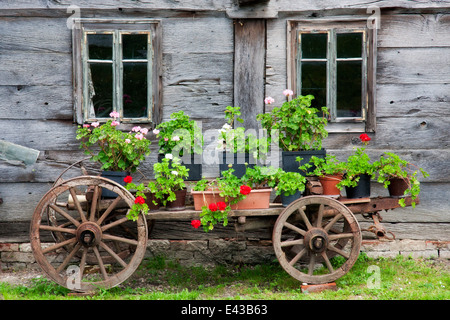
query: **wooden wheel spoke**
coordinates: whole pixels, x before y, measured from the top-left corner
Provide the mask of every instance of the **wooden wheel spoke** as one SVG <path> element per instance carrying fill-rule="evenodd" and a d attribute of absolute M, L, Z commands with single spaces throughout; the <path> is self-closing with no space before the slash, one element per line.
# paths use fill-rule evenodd
<path fill-rule="evenodd" d="M 334 270 L 328 257 L 325 251 L 321 253 L 321 255 L 324 260 L 327 267 L 330 273 L 333 273 L 334 271 Z"/>
<path fill-rule="evenodd" d="M 303 239 L 300 239 L 296 240 L 289 240 L 281 242 L 281 247 L 284 247 L 297 245 L 301 245 L 305 242 L 304 241 Z"/>
<path fill-rule="evenodd" d="M 65 246 L 76 243 L 77 241 L 77 239 L 76 238 L 72 238 L 65 241 L 58 243 L 43 250 L 42 251 L 43 254 L 45 254 L 58 249 Z"/>
<path fill-rule="evenodd" d="M 88 252 L 88 248 L 84 248 L 80 262 L 80 269 L 79 271 L 80 275 L 80 279 L 82 279 L 84 272 L 84 271 L 86 264 L 87 254 Z"/>
<path fill-rule="evenodd" d="M 108 277 L 107 272 L 102 259 L 99 251 L 97 247 L 95 246 L 96 247 L 92 247 L 95 255 L 97 259 L 101 272 L 105 281 L 106 279 L 107 281 Z"/>
<path fill-rule="evenodd" d="M 324 228 L 324 229 L 327 233 L 333 225 L 340 219 L 341 219 L 343 215 L 340 213 L 338 214 L 337 215 L 333 217 L 333 219 L 328 222 L 328 223 Z"/>
<path fill-rule="evenodd" d="M 350 257 L 350 254 L 332 245 L 328 245 L 327 249 L 331 251 L 335 252 L 347 259 L 351 258 Z"/>
<path fill-rule="evenodd" d="M 81 206 L 80 201 L 79 201 L 76 193 L 74 188 L 69 188 L 69 191 L 71 195 L 74 202 L 76 208 L 79 213 L 82 222 L 86 222 L 87 221 L 86 217 L 84 213 L 84 211 Z"/>
<path fill-rule="evenodd" d="M 97 209 L 99 194 L 99 186 L 95 186 L 94 189 L 92 201 L 91 205 L 90 216 L 90 221 L 95 221 L 95 216 Z"/>
<path fill-rule="evenodd" d="M 315 262 L 316 258 L 315 260 L 315 256 L 316 255 L 312 254 L 311 253 L 310 260 L 308 267 L 308 275 L 311 276 L 313 274 Z"/>
<path fill-rule="evenodd" d="M 304 248 L 289 262 L 289 265 L 293 266 L 294 264 L 298 262 L 298 260 L 308 251 L 306 250 L 308 249 Z"/>
<path fill-rule="evenodd" d="M 49 208 L 50 207 L 55 211 L 59 213 L 61 215 L 68 220 L 77 227 L 80 225 L 79 221 L 78 221 L 71 216 L 65 211 L 54 204 L 52 203 L 53 204 L 49 204 Z"/>
<path fill-rule="evenodd" d="M 108 234 L 103 234 L 103 236 L 102 236 L 104 240 L 109 240 L 122 242 L 137 246 L 138 245 L 138 241 L 136 240 L 126 238 L 115 236 Z"/>
<path fill-rule="evenodd" d="M 295 231 L 303 236 L 306 234 L 306 231 L 303 230 L 295 226 L 290 223 L 286 222 L 284 222 L 283 226 L 284 226 L 294 231 Z"/>
<path fill-rule="evenodd" d="M 108 245 L 101 241 L 99 245 L 105 250 L 118 262 L 122 265 L 122 267 L 126 268 L 127 267 L 127 263 L 111 249 Z"/>
<path fill-rule="evenodd" d="M 324 210 L 324 204 L 320 204 L 318 212 L 316 224 L 315 223 L 316 227 L 320 228 L 322 223 L 323 216 Z"/>
<path fill-rule="evenodd" d="M 305 224 L 306 224 L 307 230 L 309 230 L 313 227 L 310 222 L 303 209 L 302 208 L 298 208 L 297 210 L 300 214 Z"/>
<path fill-rule="evenodd" d="M 57 269 L 57 271 L 58 273 L 62 271 L 67 265 L 74 256 L 80 249 L 81 248 L 81 244 L 77 243 L 77 244 L 74 248 L 68 255 Z"/>
<path fill-rule="evenodd" d="M 99 219 L 97 222 L 99 226 L 100 226 L 107 217 L 114 209 L 120 201 L 122 199 L 119 195 L 109 206 L 107 209 Z"/>
<path fill-rule="evenodd" d="M 45 230 L 57 232 L 67 233 L 75 235 L 76 234 L 76 230 L 75 229 L 65 228 L 58 226 L 52 226 L 44 225 L 40 225 L 39 228 L 41 230 Z"/>
<path fill-rule="evenodd" d="M 119 225 L 128 221 L 130 220 L 126 217 L 120 219 L 108 224 L 101 227 L 102 232 L 103 232 L 111 228 Z"/>

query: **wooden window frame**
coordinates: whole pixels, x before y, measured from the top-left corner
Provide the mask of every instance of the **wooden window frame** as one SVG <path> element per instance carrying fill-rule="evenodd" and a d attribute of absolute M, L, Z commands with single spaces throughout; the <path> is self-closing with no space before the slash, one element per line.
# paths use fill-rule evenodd
<path fill-rule="evenodd" d="M 287 57 L 288 85 L 293 91 L 296 96 L 301 89 L 301 85 L 298 80 L 301 72 L 300 67 L 301 57 L 299 39 L 302 33 L 328 33 L 327 76 L 327 105 L 330 109 L 331 118 L 328 127 L 329 132 L 376 132 L 376 59 L 377 53 L 376 42 L 377 34 L 376 29 L 368 27 L 367 18 L 345 19 L 339 20 L 334 19 L 316 20 L 309 19 L 301 20 L 289 20 L 287 36 L 288 50 Z M 335 100 L 335 72 L 331 72 L 336 64 L 335 45 L 335 41 L 330 41 L 331 39 L 335 40 L 336 34 L 343 32 L 363 32 L 364 48 L 362 56 L 363 66 L 362 93 L 363 97 L 362 112 L 362 116 L 358 118 L 342 118 L 336 117 Z"/>
<path fill-rule="evenodd" d="M 113 86 L 114 99 L 113 110 L 119 112 L 121 116 L 120 119 L 122 123 L 150 123 L 154 126 L 161 121 L 161 68 L 161 52 L 160 48 L 161 38 L 161 24 L 159 20 L 147 19 L 89 19 L 84 18 L 74 20 L 74 26 L 72 30 L 73 60 L 74 110 L 74 121 L 79 124 L 96 121 L 106 121 L 108 118 L 93 118 L 88 116 L 87 95 L 87 64 L 92 61 L 88 60 L 86 50 L 87 34 L 112 34 L 114 40 L 112 64 L 113 64 L 114 81 Z M 135 118 L 123 118 L 122 94 L 123 88 L 122 79 L 123 75 L 122 71 L 123 61 L 130 61 L 122 58 L 122 34 L 141 34 L 149 34 L 149 42 L 147 62 L 148 77 L 147 82 L 148 90 L 147 94 L 148 98 L 148 113 L 145 117 Z M 139 62 L 144 62 L 140 58 Z"/>

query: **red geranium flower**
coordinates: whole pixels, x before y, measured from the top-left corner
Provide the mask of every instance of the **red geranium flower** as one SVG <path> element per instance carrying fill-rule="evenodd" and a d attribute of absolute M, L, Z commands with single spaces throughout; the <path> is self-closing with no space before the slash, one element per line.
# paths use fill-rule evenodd
<path fill-rule="evenodd" d="M 132 181 L 132 177 L 128 175 L 128 176 L 125 177 L 124 180 L 125 183 L 131 183 Z"/>
<path fill-rule="evenodd" d="M 211 203 L 210 205 L 209 203 L 209 210 L 213 211 L 213 212 L 217 211 L 218 208 L 216 204 L 215 203 Z"/>
<path fill-rule="evenodd" d="M 198 228 L 200 227 L 201 223 L 201 221 L 199 220 L 192 220 L 191 223 L 192 226 L 197 229 Z"/>
<path fill-rule="evenodd" d="M 136 197 L 135 202 L 135 204 L 143 204 L 145 203 L 145 199 L 141 196 L 137 196 L 139 197 Z"/>
<path fill-rule="evenodd" d="M 240 188 L 240 193 L 243 195 L 247 195 L 251 192 L 251 188 L 249 186 L 243 185 Z"/>
<path fill-rule="evenodd" d="M 217 204 L 216 204 L 218 209 L 221 211 L 225 210 L 227 206 L 225 202 L 217 202 Z"/>
<path fill-rule="evenodd" d="M 368 135 L 364 133 L 365 134 L 361 134 L 360 137 L 359 137 L 362 142 L 367 142 L 371 140 L 371 139 Z"/>

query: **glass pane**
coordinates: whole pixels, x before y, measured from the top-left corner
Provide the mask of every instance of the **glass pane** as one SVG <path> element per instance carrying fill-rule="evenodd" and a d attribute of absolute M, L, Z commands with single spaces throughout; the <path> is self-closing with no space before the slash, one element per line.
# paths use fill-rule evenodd
<path fill-rule="evenodd" d="M 363 33 L 337 33 L 337 58 L 355 58 L 362 57 L 363 41 Z"/>
<path fill-rule="evenodd" d="M 147 52 L 148 34 L 122 34 L 123 59 L 147 59 Z"/>
<path fill-rule="evenodd" d="M 319 108 L 326 106 L 327 96 L 326 98 L 327 92 L 326 88 L 327 86 L 327 62 L 302 62 L 301 78 L 302 95 L 306 95 L 311 94 L 316 98 L 312 102 L 312 107 Z"/>
<path fill-rule="evenodd" d="M 108 60 L 112 60 L 113 54 L 112 45 L 113 47 L 113 38 L 112 34 L 87 34 L 88 50 L 88 55 L 89 59 Z"/>
<path fill-rule="evenodd" d="M 361 117 L 362 99 L 362 61 L 337 61 L 337 117 Z"/>
<path fill-rule="evenodd" d="M 123 106 L 124 116 L 128 118 L 133 117 L 147 117 L 147 108 L 148 104 L 147 97 L 147 63 L 127 63 L 123 62 Z"/>
<path fill-rule="evenodd" d="M 328 33 L 302 33 L 301 36 L 302 59 L 319 58 L 327 58 L 327 39 Z"/>
<path fill-rule="evenodd" d="M 113 71 L 112 64 L 106 63 L 89 63 L 90 71 L 90 78 L 88 92 L 88 99 L 90 96 L 95 113 L 96 117 L 109 117 L 109 113 L 114 109 L 112 109 L 113 101 L 112 99 L 113 95 Z"/>

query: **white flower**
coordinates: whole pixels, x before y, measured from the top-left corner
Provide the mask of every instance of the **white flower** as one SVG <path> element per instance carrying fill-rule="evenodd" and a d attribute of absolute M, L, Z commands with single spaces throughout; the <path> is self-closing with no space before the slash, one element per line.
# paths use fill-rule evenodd
<path fill-rule="evenodd" d="M 230 124 L 226 123 L 222 126 L 222 129 L 228 130 L 232 128 Z"/>
<path fill-rule="evenodd" d="M 154 128 L 153 133 L 156 135 L 160 133 L 160 130 L 156 129 L 155 130 Z"/>
<path fill-rule="evenodd" d="M 132 141 L 129 139 L 125 139 L 126 144 L 127 143 L 130 143 Z"/>
<path fill-rule="evenodd" d="M 175 136 L 171 139 L 174 141 L 180 141 L 180 137 L 179 136 Z"/>
<path fill-rule="evenodd" d="M 176 171 L 171 171 L 172 174 L 176 176 L 178 175 L 178 172 Z"/>
<path fill-rule="evenodd" d="M 173 159 L 173 155 L 171 154 L 167 154 L 166 153 L 165 158 L 172 160 Z"/>
<path fill-rule="evenodd" d="M 289 89 L 285 89 L 283 92 L 283 93 L 286 97 L 291 96 L 293 95 L 293 91 Z"/>

